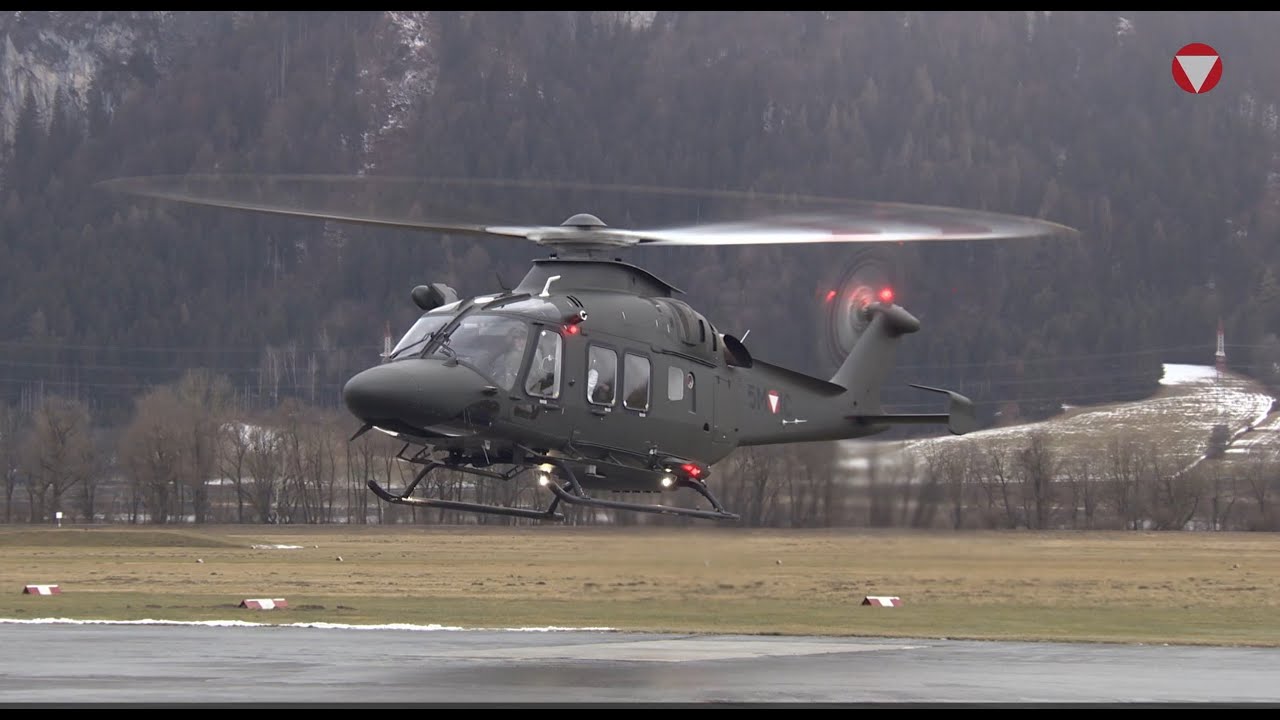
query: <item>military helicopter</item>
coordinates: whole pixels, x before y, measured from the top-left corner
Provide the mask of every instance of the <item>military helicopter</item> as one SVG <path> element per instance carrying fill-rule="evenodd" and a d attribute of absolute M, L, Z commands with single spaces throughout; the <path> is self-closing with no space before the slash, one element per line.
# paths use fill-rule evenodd
<path fill-rule="evenodd" d="M 377 192 L 349 193 L 359 179 L 324 176 L 276 176 L 265 179 L 228 176 L 122 178 L 105 184 L 110 189 L 161 199 L 267 213 L 456 234 L 496 236 L 531 241 L 549 250 L 513 288 L 465 298 L 443 282 L 426 282 L 409 293 L 421 315 L 381 362 L 350 378 L 341 394 L 348 409 L 362 424 L 351 440 L 375 429 L 404 442 L 397 457 L 422 469 L 397 493 L 370 480 L 370 490 L 387 503 L 548 520 L 563 520 L 562 504 L 729 521 L 740 519 L 717 499 L 706 484 L 714 465 L 737 447 L 857 438 L 879 433 L 899 424 L 938 423 L 959 435 L 975 427 L 973 402 L 954 391 L 921 385 L 911 387 L 946 396 L 946 413 L 900 414 L 885 412 L 879 396 L 900 339 L 920 329 L 919 320 L 894 301 L 893 288 L 869 286 L 855 278 L 827 296 L 836 341 L 847 354 L 831 378 L 815 377 L 758 359 L 744 344 L 680 298 L 681 290 L 617 255 L 637 247 L 815 243 L 889 243 L 1031 237 L 1075 232 L 1055 223 L 992 213 L 910 205 L 822 203 L 819 210 L 652 229 L 611 228 L 597 215 L 576 212 L 558 225 L 502 225 L 448 220 L 417 205 L 412 213 L 393 214 L 377 208 Z M 551 496 L 545 509 L 496 505 L 414 495 L 425 479 L 438 469 L 461 472 L 485 481 L 504 482 L 531 471 Z M 598 493 L 672 493 L 690 490 L 707 503 L 702 507 L 601 498 Z M 343 187 L 344 207 L 335 210 L 334 187 Z M 475 181 L 441 180 L 445 186 L 475 185 Z"/>

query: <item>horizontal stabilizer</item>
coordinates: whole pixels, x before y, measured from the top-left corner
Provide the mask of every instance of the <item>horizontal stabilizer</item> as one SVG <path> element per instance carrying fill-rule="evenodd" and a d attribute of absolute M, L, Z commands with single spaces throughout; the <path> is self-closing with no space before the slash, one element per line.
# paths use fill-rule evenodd
<path fill-rule="evenodd" d="M 938 388 L 916 384 L 911 384 L 912 387 L 932 392 L 945 394 L 949 397 L 948 416 L 948 429 L 952 434 L 961 435 L 975 430 L 977 426 L 977 420 L 973 402 L 959 393 L 942 388 Z"/>
<path fill-rule="evenodd" d="M 949 399 L 948 413 L 942 414 L 893 414 L 859 415 L 850 416 L 850 419 L 860 423 L 872 425 L 889 424 L 946 424 L 951 434 L 960 435 L 973 431 L 977 427 L 976 415 L 972 401 L 956 392 L 944 389 L 912 384 L 916 388 L 948 395 Z"/>

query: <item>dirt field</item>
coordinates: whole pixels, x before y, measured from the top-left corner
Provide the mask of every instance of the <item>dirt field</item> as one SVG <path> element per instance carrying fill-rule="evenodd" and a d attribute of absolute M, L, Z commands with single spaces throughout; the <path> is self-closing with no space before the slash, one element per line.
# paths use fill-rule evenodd
<path fill-rule="evenodd" d="M 230 526 L 166 530 L 111 527 L 47 529 L 0 525 L 0 619 L 72 618 L 436 624 L 467 627 L 560 626 L 677 631 L 1280 645 L 1280 536 L 1270 534 L 1146 533 L 911 533 L 899 531 L 749 531 L 738 529 L 455 528 Z M 236 607 L 245 598 L 286 598 L 288 609 L 257 612 Z M 860 605 L 866 595 L 898 595 L 903 605 L 892 609 Z M 21 594 L 26 584 L 58 584 L 64 593 L 49 598 Z"/>

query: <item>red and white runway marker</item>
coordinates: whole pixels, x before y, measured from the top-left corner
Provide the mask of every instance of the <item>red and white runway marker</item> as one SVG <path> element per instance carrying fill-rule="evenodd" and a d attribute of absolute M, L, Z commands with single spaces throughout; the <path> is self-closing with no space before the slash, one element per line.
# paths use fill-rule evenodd
<path fill-rule="evenodd" d="M 23 590 L 23 594 L 38 595 L 48 596 L 61 594 L 61 588 L 57 585 L 26 585 Z"/>
<path fill-rule="evenodd" d="M 266 610 L 282 608 L 287 608 L 287 601 L 283 598 L 276 598 L 272 599 L 247 599 L 243 600 L 238 607 L 259 610 Z"/>
<path fill-rule="evenodd" d="M 866 596 L 860 604 L 865 606 L 896 607 L 901 606 L 902 602 L 899 597 L 893 596 Z"/>

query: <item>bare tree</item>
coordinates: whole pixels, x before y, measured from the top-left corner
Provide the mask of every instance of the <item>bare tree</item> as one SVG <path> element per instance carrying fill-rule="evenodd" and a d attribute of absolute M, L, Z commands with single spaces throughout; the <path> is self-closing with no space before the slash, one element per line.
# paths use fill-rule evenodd
<path fill-rule="evenodd" d="M 1150 504 L 1153 521 L 1157 530 L 1176 530 L 1185 528 L 1194 516 L 1204 493 L 1204 477 L 1198 469 L 1185 472 L 1172 472 L 1164 465 L 1158 446 L 1153 442 L 1147 446 L 1146 463 L 1149 473 L 1149 485 L 1152 496 Z"/>
<path fill-rule="evenodd" d="M 948 500 L 951 507 L 951 518 L 953 530 L 963 529 L 966 524 L 966 509 L 970 502 L 970 489 L 977 477 L 976 463 L 976 450 L 970 441 L 951 442 L 943 459 L 942 468 L 948 490 Z"/>
<path fill-rule="evenodd" d="M 22 450 L 22 465 L 28 480 L 32 503 L 31 521 L 42 521 L 61 509 L 64 494 L 79 483 L 87 482 L 94 470 L 94 451 L 91 432 L 91 423 L 87 407 L 76 399 L 50 396 L 39 406 L 32 419 L 32 427 L 25 440 Z"/>
<path fill-rule="evenodd" d="M 994 505 L 997 497 L 1009 528 L 1017 528 L 1020 522 L 1013 490 L 1014 481 L 1009 461 L 1002 447 L 994 442 L 987 445 L 984 453 L 986 478 L 984 483 L 990 504 Z"/>
<path fill-rule="evenodd" d="M 1024 511 L 1028 519 L 1028 526 L 1037 529 L 1044 529 L 1048 527 L 1054 503 L 1054 485 L 1057 461 L 1049 445 L 1047 436 L 1042 432 L 1035 432 L 1030 436 L 1027 446 L 1018 451 L 1019 471 L 1022 482 L 1022 494 Z"/>
<path fill-rule="evenodd" d="M 151 523 L 167 523 L 176 510 L 176 495 L 183 469 L 183 459 L 181 455 L 181 426 L 184 413 L 181 403 L 170 387 L 155 388 L 136 400 L 134 417 L 121 437 L 120 452 L 123 464 L 132 479 L 135 497 L 140 498 Z"/>
<path fill-rule="evenodd" d="M 924 465 L 921 483 L 917 486 L 909 526 L 916 528 L 931 527 L 939 506 L 944 500 L 944 470 L 943 452 L 933 444 L 921 452 Z"/>
<path fill-rule="evenodd" d="M 21 446 L 19 441 L 20 429 L 21 428 L 19 414 L 16 408 L 6 404 L 0 406 L 0 476 L 3 476 L 4 488 L 4 520 L 6 524 L 12 522 L 14 498 L 16 489 L 18 484 Z"/>
<path fill-rule="evenodd" d="M 251 446 L 251 439 L 249 433 L 249 426 L 232 420 L 221 425 L 218 432 L 219 442 L 219 462 L 222 477 L 232 482 L 236 498 L 237 506 L 236 522 L 245 523 L 245 502 L 250 496 L 245 484 L 247 469 L 247 459 Z"/>
<path fill-rule="evenodd" d="M 914 451 L 902 453 L 902 461 L 897 470 L 893 485 L 898 501 L 897 526 L 906 527 L 912 524 L 911 514 L 917 507 L 919 500 L 913 491 L 917 478 L 920 474 L 920 466 L 919 453 Z"/>
<path fill-rule="evenodd" d="M 276 510 L 279 490 L 283 473 L 283 463 L 280 434 L 274 427 L 257 424 L 250 424 L 245 427 L 248 450 L 246 457 L 246 468 L 249 474 L 250 482 L 249 496 L 258 522 L 273 523 L 278 520 Z"/>
<path fill-rule="evenodd" d="M 277 410 L 275 427 L 278 434 L 282 473 L 279 496 L 277 500 L 277 512 L 282 522 L 308 522 L 313 509 L 306 482 L 307 444 L 306 412 L 295 399 L 286 399 Z"/>
<path fill-rule="evenodd" d="M 369 517 L 369 495 L 368 482 L 376 478 L 375 471 L 378 456 L 382 453 L 378 439 L 367 433 L 356 442 L 347 444 L 348 505 L 351 521 L 360 524 L 367 524 Z M 354 445 L 354 454 L 351 450 Z"/>
<path fill-rule="evenodd" d="M 282 434 L 282 451 L 284 455 L 285 479 L 292 510 L 290 514 L 292 520 L 308 523 L 331 522 L 334 514 L 337 467 L 336 451 L 337 431 L 335 422 L 324 411 L 290 399 L 281 408 L 281 418 L 278 424 Z"/>
<path fill-rule="evenodd" d="M 1257 460 L 1250 462 L 1245 472 L 1245 478 L 1250 494 L 1255 502 L 1257 507 L 1259 521 L 1257 527 L 1261 529 L 1271 529 L 1273 509 L 1270 501 L 1275 469 L 1274 463 L 1260 456 Z"/>
<path fill-rule="evenodd" d="M 1095 484 L 1097 476 L 1089 457 L 1078 457 L 1070 461 L 1062 461 L 1061 471 L 1070 490 L 1070 519 L 1072 528 L 1079 528 L 1082 524 L 1085 529 L 1093 529 L 1098 499 Z M 1079 519 L 1083 513 L 1083 523 Z"/>
<path fill-rule="evenodd" d="M 775 500 L 783 485 L 776 476 L 776 453 L 769 448 L 754 446 L 739 447 L 723 464 L 723 469 L 712 476 L 713 491 L 725 501 L 727 507 L 739 508 L 745 525 L 756 527 L 771 524 L 774 518 Z"/>
<path fill-rule="evenodd" d="M 801 446 L 808 449 L 801 453 L 807 471 L 816 478 L 820 514 L 819 521 L 822 526 L 829 527 L 847 524 L 849 512 L 850 489 L 847 482 L 843 481 L 837 472 L 838 446 L 834 443 L 814 443 Z"/>
<path fill-rule="evenodd" d="M 962 529 L 964 522 L 964 488 L 965 474 L 959 449 L 953 442 L 930 444 L 922 452 L 925 469 L 925 484 L 922 491 L 929 491 L 941 495 L 945 487 L 946 501 L 949 507 L 950 523 L 953 529 Z M 918 526 L 927 522 L 923 514 L 919 514 L 914 523 Z M 932 518 L 932 510 L 927 517 Z"/>
<path fill-rule="evenodd" d="M 1137 530 L 1141 527 L 1142 503 L 1140 490 L 1141 476 L 1140 470 L 1141 462 L 1135 441 L 1128 437 L 1113 437 L 1109 442 L 1107 448 L 1107 479 L 1115 504 L 1117 515 L 1126 529 Z"/>
<path fill-rule="evenodd" d="M 867 457 L 867 487 L 866 491 L 867 513 L 867 524 L 871 527 L 888 527 L 893 525 L 894 505 L 894 484 L 885 477 L 878 445 L 869 443 Z"/>
<path fill-rule="evenodd" d="M 333 413 L 317 410 L 313 454 L 313 474 L 311 481 L 316 489 L 320 511 L 319 521 L 329 523 L 334 522 L 337 517 L 337 506 L 338 448 L 340 442 L 345 442 L 339 425 Z"/>
<path fill-rule="evenodd" d="M 1212 475 L 1208 482 L 1208 486 L 1211 490 L 1210 505 L 1210 528 L 1216 532 L 1229 528 L 1231 512 L 1238 496 L 1235 476 L 1224 477 L 1218 465 L 1212 465 Z M 1250 464 L 1254 463 L 1254 458 L 1250 457 Z M 1258 462 L 1262 461 L 1259 455 Z"/>
<path fill-rule="evenodd" d="M 191 499 L 191 507 L 195 522 L 202 523 L 210 520 L 209 483 L 218 469 L 218 431 L 231 406 L 232 392 L 228 379 L 205 370 L 188 371 L 177 384 L 177 395 L 183 411 L 180 415 L 179 437 L 182 445 L 181 452 L 184 462 L 182 482 L 188 488 Z"/>
<path fill-rule="evenodd" d="M 832 526 L 835 520 L 844 516 L 844 495 L 834 473 L 834 446 L 829 443 L 801 443 L 780 448 L 779 466 L 785 468 L 783 484 L 786 490 L 789 526 L 796 527 Z"/>
<path fill-rule="evenodd" d="M 98 509 L 100 502 L 99 491 L 104 479 L 118 477 L 120 462 L 118 450 L 121 430 L 117 428 L 104 428 L 100 427 L 93 430 L 93 455 L 95 459 L 95 471 L 90 473 L 84 482 L 79 485 L 78 504 L 84 522 L 95 522 L 98 516 Z"/>
<path fill-rule="evenodd" d="M 281 379 L 284 372 L 281 351 L 273 346 L 269 345 L 265 349 L 258 375 L 258 392 L 260 396 L 269 397 L 272 408 L 279 403 L 279 392 Z"/>

